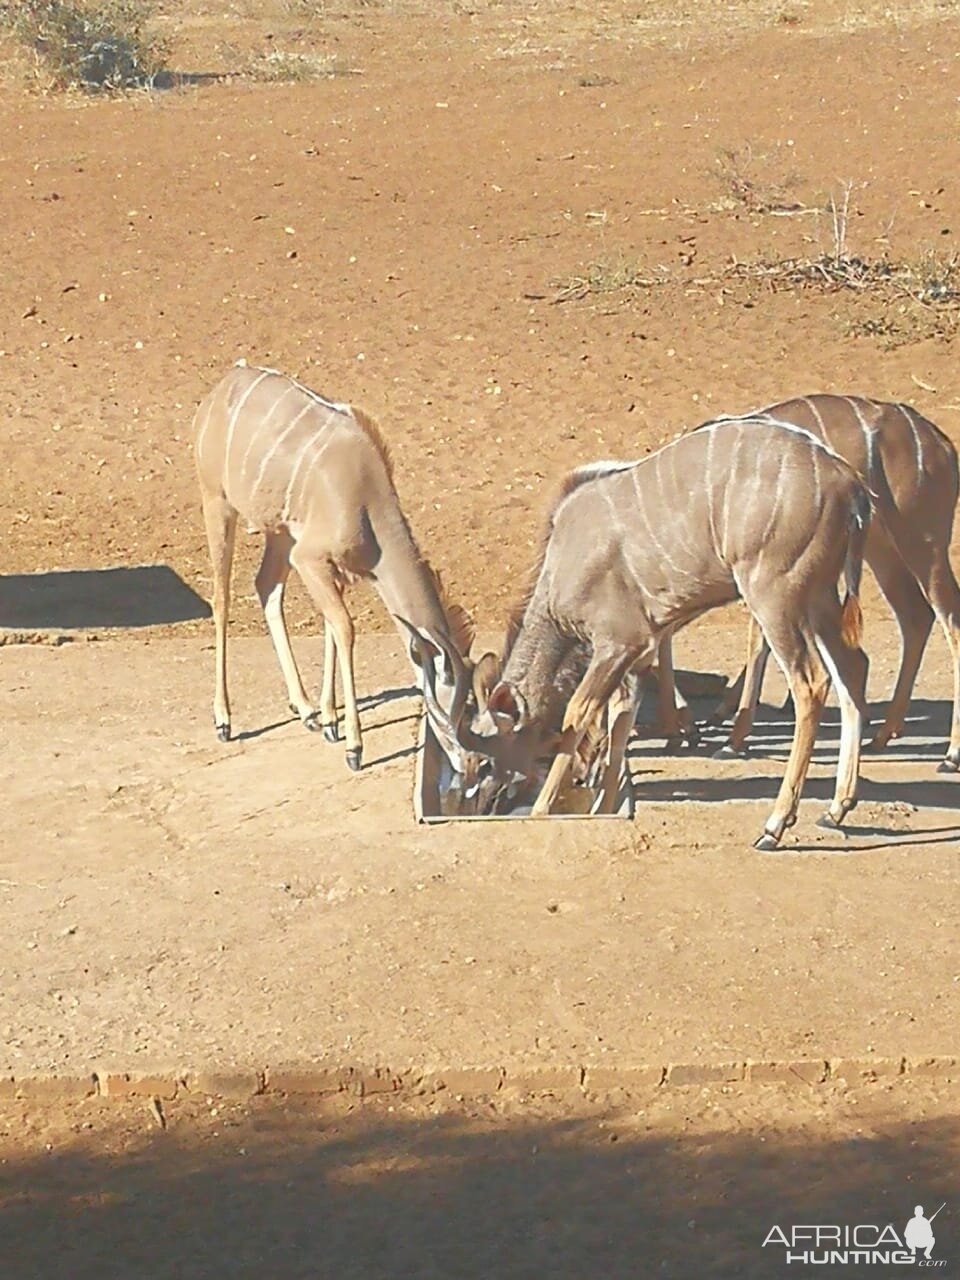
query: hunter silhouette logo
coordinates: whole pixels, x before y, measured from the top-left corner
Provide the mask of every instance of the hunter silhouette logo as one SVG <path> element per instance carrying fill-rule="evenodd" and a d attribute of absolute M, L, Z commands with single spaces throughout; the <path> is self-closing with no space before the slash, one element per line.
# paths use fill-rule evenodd
<path fill-rule="evenodd" d="M 923 1205 L 915 1206 L 914 1215 L 907 1224 L 904 1233 L 905 1244 L 912 1250 L 915 1256 L 922 1250 L 926 1260 L 930 1259 L 935 1242 L 935 1238 L 932 1227 L 933 1220 L 945 1206 L 945 1202 L 929 1219 L 924 1216 Z"/>
<path fill-rule="evenodd" d="M 784 1260 L 788 1265 L 798 1263 L 806 1267 L 848 1265 L 870 1265 L 941 1268 L 946 1266 L 946 1261 L 932 1257 L 936 1241 L 933 1222 L 945 1207 L 944 1202 L 928 1219 L 921 1204 L 916 1206 L 901 1235 L 892 1224 L 880 1225 L 868 1223 L 851 1225 L 829 1224 L 796 1224 L 788 1227 L 772 1226 L 762 1243 L 762 1247 L 781 1245 L 785 1249 Z"/>

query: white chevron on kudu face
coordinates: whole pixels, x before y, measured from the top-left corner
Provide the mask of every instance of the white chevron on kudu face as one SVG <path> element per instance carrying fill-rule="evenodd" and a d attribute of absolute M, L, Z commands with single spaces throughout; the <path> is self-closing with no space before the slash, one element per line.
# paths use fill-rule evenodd
<path fill-rule="evenodd" d="M 855 803 L 867 660 L 859 646 L 860 612 L 858 597 L 862 552 L 870 517 L 870 496 L 850 466 L 803 428 L 763 414 L 755 418 L 716 419 L 638 463 L 571 475 L 550 517 L 546 542 L 531 594 L 515 627 L 499 683 L 490 694 L 487 711 L 471 723 L 451 726 L 470 750 L 485 751 L 495 765 L 535 775 L 529 755 L 542 745 L 556 705 L 558 688 L 578 649 L 588 646 L 586 670 L 566 704 L 558 749 L 532 812 L 551 813 L 583 739 L 627 676 L 651 666 L 663 639 L 704 612 L 742 596 L 759 619 L 789 682 L 798 712 L 794 742 L 777 801 L 757 844 L 773 849 L 796 813 L 830 679 L 823 658 L 838 683 L 844 726 L 834 799 L 822 821 L 836 827 Z M 842 606 L 836 588 L 843 573 L 848 593 Z"/>
<path fill-rule="evenodd" d="M 195 456 L 213 568 L 216 645 L 215 725 L 222 741 L 230 737 L 230 718 L 226 672 L 226 634 L 231 564 L 238 518 L 266 539 L 256 586 L 293 709 L 309 729 L 321 729 L 330 742 L 338 737 L 335 676 L 339 658 L 344 693 L 347 760 L 352 769 L 361 767 L 362 745 L 354 682 L 352 621 L 343 599 L 343 586 L 353 578 L 370 578 L 395 620 L 421 683 L 426 662 L 439 706 L 449 711 L 454 690 L 462 685 L 472 631 L 464 611 L 445 602 L 439 578 L 422 556 L 401 509 L 385 444 L 373 422 L 357 408 L 324 398 L 283 373 L 238 362 L 200 404 L 195 417 Z M 306 694 L 289 641 L 283 614 L 283 590 L 291 567 L 296 568 L 325 621 L 325 661 L 319 714 Z M 444 643 L 444 651 L 425 643 L 412 649 L 404 622 Z M 459 771 L 467 769 L 460 746 L 443 738 L 443 723 L 436 731 Z"/>
<path fill-rule="evenodd" d="M 895 615 L 901 635 L 901 663 L 884 721 L 870 745 L 878 751 L 903 733 L 913 687 L 935 616 L 941 622 L 951 655 L 955 685 L 950 740 L 941 770 L 953 773 L 960 769 L 960 591 L 948 557 L 960 484 L 956 448 L 938 428 L 909 405 L 874 401 L 860 397 L 820 394 L 786 401 L 747 416 L 753 421 L 794 430 L 821 441 L 856 471 L 874 499 L 874 516 L 863 554 Z M 755 624 L 751 624 L 746 667 L 710 723 L 719 723 L 736 710 L 726 752 L 741 754 L 752 724 L 769 650 Z M 664 731 L 673 738 L 683 731 L 675 704 L 669 641 L 659 655 Z M 738 491 L 736 498 L 750 508 L 755 500 L 753 490 Z M 777 510 L 771 509 L 769 518 L 771 530 Z M 820 502 L 819 486 L 814 501 Z"/>

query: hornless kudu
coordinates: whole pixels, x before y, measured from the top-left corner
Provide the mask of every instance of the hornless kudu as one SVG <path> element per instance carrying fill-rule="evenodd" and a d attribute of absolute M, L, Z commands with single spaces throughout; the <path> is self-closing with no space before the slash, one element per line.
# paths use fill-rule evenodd
<path fill-rule="evenodd" d="M 836 828 L 855 804 L 867 660 L 859 646 L 861 620 L 858 596 L 864 543 L 870 518 L 870 496 L 850 466 L 806 432 L 743 419 L 710 423 L 639 462 L 602 464 L 573 473 L 554 512 L 537 577 L 509 656 L 483 715 L 449 724 L 465 750 L 489 756 L 498 772 L 531 775 L 545 744 L 558 749 L 532 812 L 549 814 L 566 779 L 578 744 L 629 671 L 640 673 L 655 660 L 659 640 L 706 611 L 742 596 L 760 623 L 789 682 L 797 711 L 794 738 L 779 795 L 755 847 L 772 850 L 794 820 L 831 677 L 837 685 L 843 719 L 835 796 L 821 823 Z M 545 735 L 556 674 L 575 645 L 586 642 L 593 650 L 586 673 L 567 705 L 558 744 Z M 848 595 L 841 608 L 836 585 L 842 571 Z M 450 708 L 462 708 L 465 699 L 455 696 Z"/>
<path fill-rule="evenodd" d="M 374 423 L 357 408 L 325 400 L 285 374 L 239 363 L 225 375 L 197 409 L 195 453 L 213 569 L 216 656 L 215 727 L 221 741 L 231 737 L 226 671 L 226 639 L 231 567 L 238 516 L 266 539 L 255 585 L 287 688 L 290 706 L 309 730 L 321 729 L 328 742 L 338 738 L 335 684 L 336 657 L 342 672 L 347 763 L 352 770 L 361 768 L 362 744 L 354 681 L 353 622 L 343 600 L 343 585 L 356 578 L 370 578 L 390 612 L 445 639 L 444 660 L 438 676 L 446 703 L 464 672 L 463 657 L 471 641 L 470 623 L 462 609 L 445 603 L 438 577 L 422 556 L 399 504 L 387 449 Z M 325 660 L 319 716 L 306 694 L 289 641 L 283 613 L 284 589 L 291 565 L 296 569 L 325 621 Z M 467 772 L 461 748 L 445 737 L 442 723 L 435 730 L 454 767 Z"/>
<path fill-rule="evenodd" d="M 783 402 L 746 416 L 752 421 L 805 428 L 852 465 L 873 496 L 875 510 L 863 553 L 895 615 L 901 635 L 901 665 L 885 720 L 870 744 L 876 750 L 903 734 L 911 693 L 935 615 L 941 623 L 952 655 L 954 697 L 950 742 L 939 770 L 954 773 L 960 768 L 960 591 L 948 558 L 960 482 L 956 448 L 940 430 L 909 405 L 833 395 L 813 395 Z M 739 704 L 726 751 L 740 752 L 751 727 L 770 648 L 751 619 L 746 667 L 710 723 L 721 723 Z M 671 652 L 668 640 L 660 652 L 662 708 L 671 735 L 678 727 L 672 716 Z"/>

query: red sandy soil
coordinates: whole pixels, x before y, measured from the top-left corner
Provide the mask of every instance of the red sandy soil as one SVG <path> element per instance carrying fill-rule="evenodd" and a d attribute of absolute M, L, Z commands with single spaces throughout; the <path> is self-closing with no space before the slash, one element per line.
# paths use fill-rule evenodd
<path fill-rule="evenodd" d="M 960 390 L 951 307 L 890 290 L 791 285 L 776 264 L 835 251 L 834 205 L 849 181 L 846 255 L 912 265 L 917 286 L 946 279 L 960 224 L 955 6 L 790 1 L 636 6 L 486 5 L 205 6 L 167 2 L 162 19 L 177 71 L 227 76 L 101 102 L 38 92 L 11 51 L 0 96 L 0 402 L 6 435 L 0 507 L 7 574 L 164 564 L 202 597 L 211 589 L 189 441 L 193 406 L 238 356 L 292 372 L 322 393 L 366 406 L 391 442 L 402 501 L 424 549 L 486 632 L 496 631 L 534 552 L 546 500 L 570 466 L 600 457 L 638 456 L 705 418 L 820 389 L 910 400 L 960 443 Z M 373 1062 L 730 1060 L 731 1055 L 956 1053 L 959 954 L 955 880 L 957 782 L 934 774 L 951 685 L 942 638 L 930 642 L 910 738 L 865 767 L 864 799 L 846 840 L 815 831 L 837 744 L 831 723 L 786 857 L 763 859 L 749 849 L 783 764 L 784 732 L 772 728 L 751 763 L 663 758 L 649 742 L 633 753 L 640 808 L 635 823 L 415 828 L 410 809 L 414 699 L 366 704 L 370 769 L 348 778 L 340 754 L 288 722 L 266 640 L 240 639 L 232 675 L 238 728 L 262 732 L 222 749 L 211 739 L 209 621 L 186 622 L 62 646 L 4 646 L 0 697 L 3 716 L 0 1029 L 6 1069 L 75 1071 L 109 1057 L 132 1063 L 351 1056 Z M 781 1208 L 846 1221 L 948 1198 L 957 1140 L 950 1099 L 899 1085 L 858 1124 L 860 1099 L 710 1098 L 668 1114 L 657 1101 L 613 1147 L 587 1103 L 457 1122 L 371 1111 L 317 1134 L 297 1111 L 238 1113 L 228 1162 L 204 1112 L 145 1142 L 142 1116 L 8 1118 L 15 1240 L 5 1274 L 56 1274 L 344 1276 L 778 1275 L 755 1241 Z M 733 672 L 742 624 L 734 611 L 699 623 L 677 648 L 683 666 Z M 361 645 L 361 692 L 404 689 L 410 678 L 392 633 Z M 885 696 L 897 657 L 895 631 L 872 589 L 865 610 L 876 699 Z M 320 58 L 336 73 L 308 83 L 263 83 L 246 73 L 274 50 Z M 234 634 L 259 633 L 249 541 L 241 552 Z M 390 629 L 379 601 L 355 592 L 361 632 Z M 317 630 L 298 587 L 290 611 L 299 631 Z M 299 637 L 315 685 L 318 642 Z M 53 630 L 78 621 L 65 604 Z"/>

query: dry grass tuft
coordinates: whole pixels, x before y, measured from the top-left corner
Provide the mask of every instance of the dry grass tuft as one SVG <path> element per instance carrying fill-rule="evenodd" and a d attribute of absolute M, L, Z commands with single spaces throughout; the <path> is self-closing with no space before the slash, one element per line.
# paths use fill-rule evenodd
<path fill-rule="evenodd" d="M 748 144 L 741 148 L 724 148 L 718 154 L 714 163 L 713 177 L 719 180 L 725 190 L 728 207 L 739 207 L 756 214 L 809 212 L 807 207 L 789 198 L 787 189 L 797 180 L 791 177 L 780 183 L 764 181 L 756 174 L 757 162 Z"/>
<path fill-rule="evenodd" d="M 831 248 L 816 256 L 732 263 L 723 274 L 723 279 L 761 283 L 774 292 L 807 288 L 828 293 L 846 291 L 862 296 L 870 312 L 846 324 L 848 333 L 877 338 L 887 349 L 931 337 L 950 338 L 960 329 L 960 252 L 945 254 L 929 249 L 914 259 L 893 260 L 888 257 L 872 258 L 851 253 L 846 242 L 852 182 L 843 184 L 839 198 L 831 195 L 828 208 L 832 232 Z"/>
<path fill-rule="evenodd" d="M 599 295 L 625 291 L 632 292 L 660 286 L 666 283 L 665 269 L 659 268 L 660 274 L 652 274 L 633 259 L 621 253 L 612 259 L 602 259 L 588 265 L 584 274 L 561 280 L 552 281 L 550 286 L 556 290 L 552 301 L 558 303 L 583 299 L 591 295 Z"/>
<path fill-rule="evenodd" d="M 341 62 L 335 55 L 322 53 L 290 52 L 279 50 L 272 50 L 248 66 L 247 73 L 252 79 L 267 83 L 305 83 L 359 73 Z"/>

